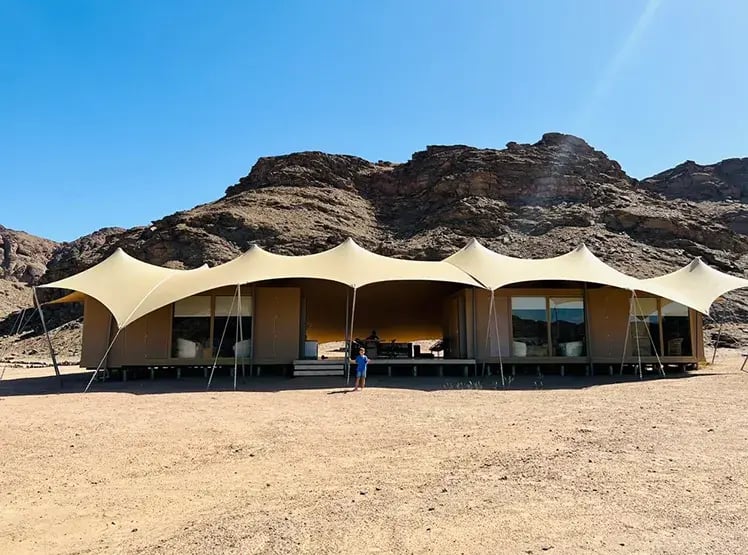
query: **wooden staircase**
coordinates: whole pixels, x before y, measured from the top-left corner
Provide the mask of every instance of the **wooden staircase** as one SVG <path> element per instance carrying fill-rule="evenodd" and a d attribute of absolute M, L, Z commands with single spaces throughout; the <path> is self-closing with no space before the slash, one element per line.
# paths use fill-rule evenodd
<path fill-rule="evenodd" d="M 293 363 L 293 377 L 308 376 L 344 376 L 344 360 L 338 359 L 334 360 L 295 360 Z"/>

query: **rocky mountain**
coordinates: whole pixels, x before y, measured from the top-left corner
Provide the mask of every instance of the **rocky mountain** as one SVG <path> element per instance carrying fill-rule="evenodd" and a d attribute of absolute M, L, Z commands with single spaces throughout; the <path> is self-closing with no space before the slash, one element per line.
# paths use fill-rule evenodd
<path fill-rule="evenodd" d="M 704 167 L 688 162 L 640 182 L 628 176 L 619 164 L 578 137 L 550 132 L 533 144 L 509 143 L 505 149 L 482 149 L 466 146 L 429 146 L 404 163 L 372 162 L 354 156 L 307 152 L 259 159 L 247 176 L 228 188 L 220 200 L 170 215 L 141 228 L 102 230 L 78 240 L 40 251 L 32 273 L 48 266 L 43 281 L 51 281 L 89 267 L 120 246 L 136 257 L 153 263 L 183 268 L 225 262 L 256 243 L 272 251 L 285 254 L 304 254 L 332 247 L 350 235 L 363 246 L 383 254 L 419 259 L 438 259 L 456 251 L 472 236 L 501 253 L 529 257 L 543 257 L 563 254 L 582 242 L 605 261 L 625 272 L 644 277 L 672 271 L 698 255 L 721 270 L 741 275 L 748 262 L 748 159 L 735 159 Z M 736 294 L 729 318 L 748 322 L 748 295 Z M 715 313 L 726 316 L 725 307 Z"/>
<path fill-rule="evenodd" d="M 37 284 L 47 270 L 47 263 L 55 250 L 59 245 L 53 241 L 37 237 L 24 232 L 9 229 L 0 225 L 0 317 L 29 303 L 30 299 L 28 286 Z"/>

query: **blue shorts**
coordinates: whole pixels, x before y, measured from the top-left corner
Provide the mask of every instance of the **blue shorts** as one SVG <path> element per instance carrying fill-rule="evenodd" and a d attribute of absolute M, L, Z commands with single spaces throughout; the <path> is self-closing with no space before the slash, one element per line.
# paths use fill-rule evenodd
<path fill-rule="evenodd" d="M 356 371 L 356 377 L 359 378 L 366 378 L 366 368 L 361 369 L 357 368 Z"/>

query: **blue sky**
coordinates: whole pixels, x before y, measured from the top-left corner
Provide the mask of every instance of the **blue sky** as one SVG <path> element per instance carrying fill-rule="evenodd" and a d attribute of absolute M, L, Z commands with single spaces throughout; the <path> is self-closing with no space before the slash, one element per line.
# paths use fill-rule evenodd
<path fill-rule="evenodd" d="M 727 157 L 748 156 L 748 32 L 748 1 L 684 0 L 370 1 L 196 1 L 0 0 L 0 224 L 63 242 L 103 227 L 143 225 L 168 214 L 216 199 L 249 170 L 258 157 L 309 149 L 354 154 L 372 160 L 404 161 L 427 145 L 460 143 L 502 149 L 507 141 L 536 142 L 545 131 L 577 134 L 618 161 L 631 176 L 645 177 L 688 159 L 707 164 Z"/>

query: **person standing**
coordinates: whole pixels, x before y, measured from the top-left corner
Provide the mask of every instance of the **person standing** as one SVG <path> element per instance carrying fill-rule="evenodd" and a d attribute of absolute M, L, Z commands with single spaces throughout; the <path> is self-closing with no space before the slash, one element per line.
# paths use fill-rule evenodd
<path fill-rule="evenodd" d="M 356 379 L 353 391 L 357 391 L 360 387 L 363 391 L 365 384 L 366 376 L 369 359 L 365 354 L 365 349 L 360 347 L 358 356 L 356 358 Z"/>

